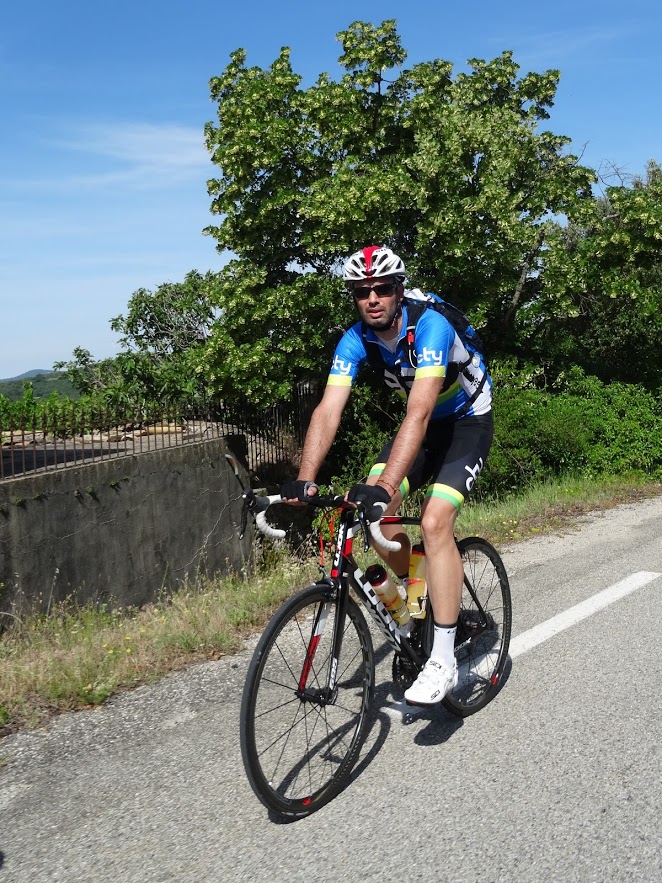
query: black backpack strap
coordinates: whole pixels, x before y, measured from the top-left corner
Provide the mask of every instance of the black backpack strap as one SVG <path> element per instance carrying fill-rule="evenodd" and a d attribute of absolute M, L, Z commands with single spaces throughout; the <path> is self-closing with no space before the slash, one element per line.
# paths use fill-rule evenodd
<path fill-rule="evenodd" d="M 411 365 L 415 368 L 417 367 L 417 356 L 415 346 L 415 330 L 418 322 L 425 311 L 430 308 L 438 312 L 446 318 L 449 323 L 456 330 L 453 324 L 446 313 L 446 309 L 437 309 L 442 305 L 432 302 L 405 299 L 407 310 L 408 323 L 406 330 L 406 337 L 408 356 Z M 457 365 L 458 373 L 464 373 L 472 361 L 472 354 L 465 345 L 468 353 L 468 357 L 466 361 L 452 364 Z M 444 302 L 443 307 L 447 306 Z"/>
<path fill-rule="evenodd" d="M 487 378 L 487 371 L 485 370 L 481 379 L 476 389 L 468 400 L 455 416 L 462 417 L 466 415 L 482 391 Z"/>
<path fill-rule="evenodd" d="M 405 298 L 404 301 L 407 311 L 406 344 L 408 359 L 412 367 L 417 368 L 417 356 L 415 346 L 415 332 L 418 322 L 430 304 L 424 301 L 412 300 Z"/>

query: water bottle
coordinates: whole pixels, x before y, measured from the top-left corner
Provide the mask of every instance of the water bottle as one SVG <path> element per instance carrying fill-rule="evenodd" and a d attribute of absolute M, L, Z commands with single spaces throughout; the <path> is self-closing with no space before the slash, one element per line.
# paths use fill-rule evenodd
<path fill-rule="evenodd" d="M 382 565 L 374 564 L 368 567 L 366 571 L 366 578 L 374 589 L 378 597 L 389 611 L 396 622 L 402 627 L 410 621 L 410 613 L 406 603 L 401 596 Z"/>
<path fill-rule="evenodd" d="M 407 589 L 407 604 L 411 617 L 420 619 L 425 618 L 427 589 L 425 579 L 425 553 L 423 543 L 412 545 L 410 554 Z"/>

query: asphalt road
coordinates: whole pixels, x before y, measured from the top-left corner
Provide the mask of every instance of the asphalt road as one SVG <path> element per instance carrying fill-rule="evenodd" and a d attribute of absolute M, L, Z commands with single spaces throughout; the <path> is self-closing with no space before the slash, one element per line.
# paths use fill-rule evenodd
<path fill-rule="evenodd" d="M 507 681 L 494 703 L 464 722 L 437 708 L 407 723 L 391 712 L 390 659 L 380 643 L 375 720 L 352 783 L 338 798 L 309 818 L 289 824 L 274 824 L 254 797 L 244 777 L 238 742 L 238 708 L 250 651 L 174 675 L 155 686 L 141 688 L 95 711 L 62 716 L 41 732 L 11 736 L 0 742 L 0 882 L 133 883 L 220 881 L 446 881 L 450 883 L 662 881 L 662 771 L 660 762 L 662 635 L 658 620 L 662 586 L 662 497 L 591 516 L 565 535 L 536 539 L 502 551 L 510 575 L 514 606 L 514 636 L 531 634 L 530 630 L 636 573 L 648 572 L 648 583 L 528 649 L 521 641 Z"/>

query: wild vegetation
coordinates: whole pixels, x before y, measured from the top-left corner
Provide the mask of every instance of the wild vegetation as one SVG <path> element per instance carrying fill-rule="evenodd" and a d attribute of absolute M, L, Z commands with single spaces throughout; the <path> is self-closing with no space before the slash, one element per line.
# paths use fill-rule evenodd
<path fill-rule="evenodd" d="M 218 274 L 191 272 L 184 281 L 134 293 L 126 315 L 112 319 L 112 327 L 122 335 L 123 348 L 116 360 L 98 362 L 82 347 L 63 367 L 83 394 L 138 399 L 236 394 L 259 404 L 287 398 L 294 382 L 303 378 L 324 379 L 336 340 L 354 316 L 338 275 L 343 258 L 360 244 L 384 242 L 401 254 L 408 268 L 408 284 L 441 293 L 469 313 L 487 343 L 492 364 L 509 363 L 529 377 L 531 388 L 549 388 L 574 365 L 604 382 L 627 381 L 656 391 L 662 383 L 660 286 L 662 226 L 662 170 L 652 161 L 642 178 L 604 182 L 571 152 L 569 139 L 549 127 L 560 71 L 523 74 L 509 50 L 489 61 L 470 59 L 467 71 L 454 74 L 451 63 L 439 58 L 409 66 L 394 20 L 376 26 L 357 21 L 339 34 L 341 77 L 323 73 L 305 89 L 285 47 L 268 69 L 248 65 L 245 50 L 234 51 L 226 68 L 209 83 L 218 118 L 206 126 L 205 137 L 218 174 L 207 183 L 218 222 L 205 230 L 230 260 Z"/>

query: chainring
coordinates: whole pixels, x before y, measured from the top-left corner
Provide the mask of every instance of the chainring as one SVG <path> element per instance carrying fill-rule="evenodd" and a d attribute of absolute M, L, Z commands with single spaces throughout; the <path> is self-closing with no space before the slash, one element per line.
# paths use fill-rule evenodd
<path fill-rule="evenodd" d="M 417 677 L 419 670 L 411 660 L 404 655 L 397 653 L 393 657 L 392 670 L 393 682 L 404 690 L 408 689 Z M 415 650 L 425 658 L 429 655 L 430 629 L 427 619 L 417 619 L 409 638 L 410 643 Z"/>

